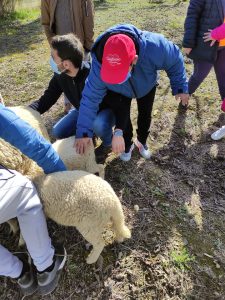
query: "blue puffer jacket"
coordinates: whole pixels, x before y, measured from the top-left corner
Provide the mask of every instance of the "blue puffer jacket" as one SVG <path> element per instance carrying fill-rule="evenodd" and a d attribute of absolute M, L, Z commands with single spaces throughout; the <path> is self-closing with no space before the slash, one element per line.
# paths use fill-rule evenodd
<path fill-rule="evenodd" d="M 193 48 L 194 50 L 191 58 L 198 60 L 205 60 L 213 63 L 213 56 L 218 47 L 218 43 L 215 44 L 214 47 L 210 47 L 210 42 L 206 43 L 203 40 L 203 36 L 206 31 L 207 33 L 209 29 L 213 29 L 221 25 L 224 21 L 224 10 L 222 2 L 224 0 L 191 0 L 188 8 L 187 15 L 184 26 L 185 29 L 183 41 L 183 47 L 188 48 Z"/>
<path fill-rule="evenodd" d="M 162 35 L 145 31 L 141 31 L 132 25 L 127 24 L 114 26 L 97 38 L 92 50 L 92 68 L 85 85 L 82 95 L 77 126 L 76 137 L 79 138 L 87 136 L 92 137 L 93 122 L 97 113 L 99 105 L 106 93 L 107 89 L 114 91 L 130 98 L 140 98 L 146 95 L 157 83 L 157 70 L 165 70 L 170 79 L 173 95 L 180 93 L 188 93 L 188 88 L 185 70 L 184 66 L 183 57 L 178 47 L 163 37 Z M 138 57 L 138 61 L 132 73 L 131 80 L 120 84 L 113 85 L 107 84 L 102 81 L 100 76 L 101 62 L 96 56 L 96 49 L 101 41 L 105 36 L 116 33 L 122 33 L 132 36 L 139 49 Z"/>
<path fill-rule="evenodd" d="M 19 118 L 14 112 L 0 104 L 0 137 L 12 145 L 17 148 L 24 154 L 35 161 L 42 168 L 46 174 L 59 171 L 65 171 L 66 169 L 64 164 L 49 142 L 39 135 L 37 131 L 28 124 Z"/>

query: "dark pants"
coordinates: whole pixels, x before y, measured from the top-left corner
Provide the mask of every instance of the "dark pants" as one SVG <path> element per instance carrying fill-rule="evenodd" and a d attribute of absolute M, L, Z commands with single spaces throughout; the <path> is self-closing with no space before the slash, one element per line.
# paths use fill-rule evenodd
<path fill-rule="evenodd" d="M 201 61 L 194 61 L 194 70 L 192 76 L 190 77 L 189 84 L 189 93 L 192 94 L 194 93 L 203 81 L 207 76 L 212 68 L 213 66 L 215 71 L 220 94 L 221 95 L 221 99 L 225 99 L 225 47 L 224 49 L 218 50 L 218 56 L 216 61 L 212 64 L 207 62 Z"/>
<path fill-rule="evenodd" d="M 137 99 L 138 114 L 137 125 L 137 137 L 139 141 L 143 144 L 145 144 L 149 134 L 149 131 L 151 123 L 151 117 L 154 100 L 155 99 L 156 87 L 154 87 L 150 92 L 143 97 Z M 129 119 L 128 124 L 126 129 L 124 133 L 125 145 L 125 151 L 128 152 L 132 143 L 133 133 L 133 129 L 132 124 L 130 118 Z"/>

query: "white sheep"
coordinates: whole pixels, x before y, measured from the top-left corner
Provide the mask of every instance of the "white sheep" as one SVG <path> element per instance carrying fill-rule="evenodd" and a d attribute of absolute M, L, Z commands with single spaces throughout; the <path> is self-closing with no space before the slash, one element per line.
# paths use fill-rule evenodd
<path fill-rule="evenodd" d="M 61 158 L 65 164 L 68 170 L 84 170 L 91 173 L 97 174 L 104 179 L 104 169 L 103 165 L 96 163 L 94 150 L 94 146 L 91 144 L 88 150 L 85 155 L 80 155 L 76 153 L 73 145 L 75 140 L 74 136 L 69 138 L 56 141 L 53 145 L 54 148 Z M 39 174 L 43 173 L 42 169 L 33 161 L 19 151 L 8 143 L 0 139 L 0 161 L 6 168 L 13 169 L 30 178 L 31 179 L 35 177 Z M 43 136 L 49 141 L 49 136 L 46 128 L 43 122 L 40 114 L 36 111 L 29 107 L 18 106 L 16 107 L 10 107 L 19 117 L 28 123 L 34 128 Z"/>
<path fill-rule="evenodd" d="M 53 142 L 53 147 L 63 161 L 66 166 L 68 170 L 81 170 L 86 171 L 90 173 L 98 175 L 104 179 L 104 165 L 96 163 L 94 148 L 93 144 L 90 144 L 90 145 L 84 155 L 77 154 L 74 147 L 73 146 L 75 141 L 75 137 L 69 137 L 69 138 L 58 140 L 54 143 Z"/>
<path fill-rule="evenodd" d="M 13 107 L 9 107 L 9 109 L 10 109 L 15 112 L 15 113 L 39 132 L 46 140 L 50 141 L 50 137 L 49 136 L 45 125 L 39 112 L 27 106 L 17 106 Z"/>
<path fill-rule="evenodd" d="M 40 197 L 42 201 L 46 215 L 60 225 L 69 226 L 74 226 L 93 247 L 93 248 L 86 261 L 90 264 L 96 262 L 102 251 L 105 245 L 103 233 L 108 224 L 112 222 L 112 228 L 115 234 L 115 238 L 118 242 L 122 242 L 126 238 L 131 238 L 131 232 L 125 224 L 123 211 L 120 201 L 110 185 L 106 181 L 101 178 L 83 171 L 65 171 L 37 177 L 34 181 Z"/>
<path fill-rule="evenodd" d="M 37 166 L 35 162 L 34 162 L 24 155 L 17 149 L 8 143 L 1 139 L 0 140 L 0 161 L 5 167 L 16 170 L 24 175 L 31 175 L 30 177 L 34 176 L 37 169 L 39 173 L 41 169 Z M 29 107 L 18 106 L 9 108 L 15 112 L 15 113 L 25 121 L 35 128 L 38 132 L 48 140 L 49 140 L 49 136 L 41 118 L 40 114 Z"/>

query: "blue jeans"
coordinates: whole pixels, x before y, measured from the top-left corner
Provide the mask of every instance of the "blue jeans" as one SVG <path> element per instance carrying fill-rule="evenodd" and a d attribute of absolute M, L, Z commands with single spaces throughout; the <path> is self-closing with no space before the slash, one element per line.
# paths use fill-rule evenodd
<path fill-rule="evenodd" d="M 111 145 L 112 137 L 112 128 L 115 124 L 115 117 L 113 112 L 109 109 L 104 109 L 98 113 L 96 119 L 94 120 L 93 127 L 93 131 L 95 135 L 101 138 L 104 146 L 109 146 Z M 76 129 L 76 125 L 78 117 L 79 111 L 76 109 L 71 109 L 68 114 L 61 119 L 53 126 L 52 133 L 53 136 L 58 139 L 66 138 L 70 136 L 75 135 Z"/>
<path fill-rule="evenodd" d="M 69 111 L 67 115 L 60 119 L 53 127 L 52 131 L 52 135 L 57 139 L 61 139 L 69 137 L 73 135 L 75 135 L 76 130 L 76 126 L 79 112 L 78 110 L 74 108 Z"/>
<path fill-rule="evenodd" d="M 103 142 L 103 146 L 108 147 L 106 146 L 111 146 L 112 142 L 112 127 L 116 126 L 115 125 L 115 116 L 112 110 L 110 109 L 104 109 L 98 113 L 96 118 L 94 121 L 93 126 L 93 130 L 96 136 L 100 137 L 101 138 Z"/>

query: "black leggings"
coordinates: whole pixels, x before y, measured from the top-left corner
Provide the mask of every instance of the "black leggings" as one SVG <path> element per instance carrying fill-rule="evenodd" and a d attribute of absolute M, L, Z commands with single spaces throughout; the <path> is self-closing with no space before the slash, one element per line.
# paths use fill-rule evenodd
<path fill-rule="evenodd" d="M 145 144 L 149 134 L 149 131 L 151 123 L 151 117 L 153 105 L 155 97 L 156 89 L 156 85 L 150 92 L 143 97 L 137 99 L 138 114 L 137 125 L 137 137 L 139 141 L 143 144 Z M 125 147 L 125 151 L 128 152 L 132 143 L 133 133 L 133 129 L 132 124 L 130 119 L 130 117 L 125 131 L 124 132 Z"/>

